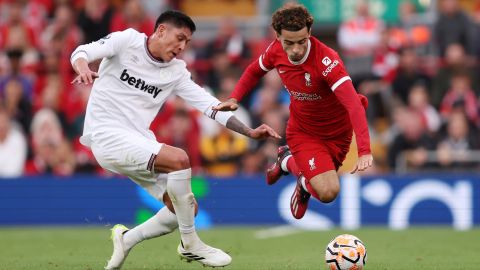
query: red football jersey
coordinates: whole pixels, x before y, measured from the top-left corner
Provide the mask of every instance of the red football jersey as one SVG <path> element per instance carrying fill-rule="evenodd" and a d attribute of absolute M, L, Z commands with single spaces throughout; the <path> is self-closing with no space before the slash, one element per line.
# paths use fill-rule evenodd
<path fill-rule="evenodd" d="M 291 112 L 288 127 L 289 131 L 301 131 L 311 134 L 315 134 L 321 139 L 333 139 L 340 134 L 344 134 L 352 129 L 346 109 L 341 104 L 333 92 L 342 82 L 350 79 L 338 54 L 312 36 L 309 40 L 306 54 L 302 60 L 296 63 L 289 60 L 281 45 L 280 41 L 275 40 L 266 51 L 259 59 L 259 63 L 261 68 L 266 71 L 276 68 L 284 84 L 290 95 L 291 102 L 290 111 Z"/>
<path fill-rule="evenodd" d="M 307 51 L 303 59 L 298 62 L 293 62 L 289 59 L 280 42 L 276 39 L 257 60 L 247 68 L 231 96 L 239 101 L 243 98 L 266 72 L 276 68 L 282 81 L 290 95 L 290 117 L 287 128 L 287 136 L 298 134 L 304 134 L 313 135 L 320 140 L 334 140 L 343 138 L 352 134 L 352 121 L 353 121 L 359 147 L 359 154 L 365 154 L 370 153 L 369 137 L 364 108 L 362 106 L 359 98 L 352 85 L 351 80 L 338 54 L 314 37 L 309 37 Z"/>

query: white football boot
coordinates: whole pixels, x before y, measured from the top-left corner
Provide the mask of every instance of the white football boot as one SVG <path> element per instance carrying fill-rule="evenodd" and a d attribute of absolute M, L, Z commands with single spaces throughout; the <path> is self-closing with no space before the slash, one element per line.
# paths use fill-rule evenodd
<path fill-rule="evenodd" d="M 221 267 L 229 265 L 233 259 L 230 256 L 221 250 L 207 245 L 201 242 L 193 247 L 190 248 L 183 245 L 183 241 L 178 245 L 177 251 L 180 256 L 181 260 L 186 260 L 187 262 L 196 261 L 200 263 L 205 266 L 214 267 Z"/>
<path fill-rule="evenodd" d="M 130 229 L 121 224 L 116 224 L 111 230 L 111 237 L 113 244 L 113 253 L 105 268 L 107 270 L 120 269 L 122 266 L 130 250 L 126 250 L 124 247 L 123 238 L 124 233 Z"/>

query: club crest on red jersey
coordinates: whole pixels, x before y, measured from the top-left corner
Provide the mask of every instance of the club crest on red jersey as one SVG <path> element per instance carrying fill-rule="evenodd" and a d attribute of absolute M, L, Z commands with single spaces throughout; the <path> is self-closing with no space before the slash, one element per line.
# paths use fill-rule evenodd
<path fill-rule="evenodd" d="M 310 73 L 305 73 L 305 84 L 306 86 L 310 86 L 312 85 L 311 82 L 311 77 Z"/>
<path fill-rule="evenodd" d="M 316 158 L 312 157 L 313 158 L 308 161 L 310 168 L 311 171 L 316 169 L 315 160 L 315 159 Z"/>

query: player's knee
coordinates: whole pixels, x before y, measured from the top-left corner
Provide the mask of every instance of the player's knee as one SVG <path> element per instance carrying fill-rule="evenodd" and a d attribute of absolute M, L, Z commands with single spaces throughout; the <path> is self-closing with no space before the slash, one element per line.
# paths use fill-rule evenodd
<path fill-rule="evenodd" d="M 190 163 L 189 158 L 187 154 L 184 150 L 180 149 L 178 149 L 172 157 L 173 161 L 173 170 L 178 171 L 190 168 Z"/>
<path fill-rule="evenodd" d="M 320 201 L 324 203 L 329 203 L 333 201 L 334 201 L 338 194 L 338 192 L 330 190 L 328 190 L 318 194 L 319 198 Z"/>
<path fill-rule="evenodd" d="M 331 184 L 333 185 L 326 186 L 325 185 L 319 193 L 318 191 L 319 200 L 324 203 L 329 203 L 335 200 L 340 190 L 340 189 L 339 185 L 337 185 Z"/>

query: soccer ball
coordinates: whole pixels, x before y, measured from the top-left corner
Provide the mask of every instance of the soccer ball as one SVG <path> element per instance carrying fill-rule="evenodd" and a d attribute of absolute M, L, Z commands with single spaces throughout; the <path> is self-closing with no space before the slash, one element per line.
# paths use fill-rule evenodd
<path fill-rule="evenodd" d="M 356 237 L 352 235 L 347 234 L 343 234 L 336 237 L 327 245 L 326 249 L 325 258 L 329 270 L 359 270 L 363 269 L 367 260 L 367 253 L 366 248 L 362 241 Z"/>

